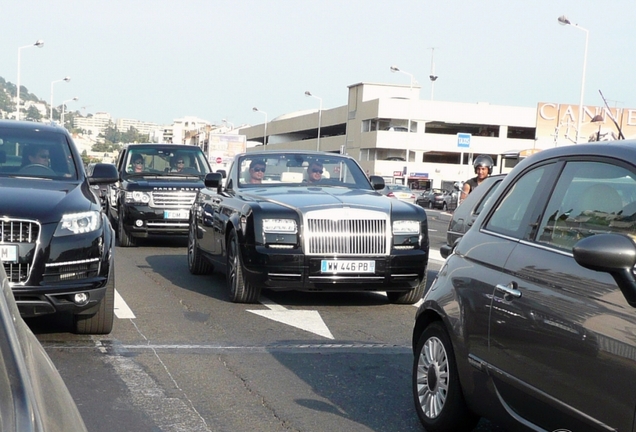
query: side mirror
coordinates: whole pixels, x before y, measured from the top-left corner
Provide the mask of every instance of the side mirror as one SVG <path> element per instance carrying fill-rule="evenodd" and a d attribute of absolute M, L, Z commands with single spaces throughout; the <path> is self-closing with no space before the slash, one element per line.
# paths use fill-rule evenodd
<path fill-rule="evenodd" d="M 226 170 L 220 169 L 216 171 L 216 173 L 220 173 L 222 176 L 222 178 L 226 178 L 227 177 L 227 173 Z"/>
<path fill-rule="evenodd" d="M 578 241 L 572 249 L 574 258 L 579 265 L 589 269 L 608 273 L 613 277 L 628 303 L 633 307 L 636 307 L 636 280 L 632 271 L 636 261 L 636 244 L 629 237 L 619 234 L 597 234 Z"/>
<path fill-rule="evenodd" d="M 205 187 L 212 189 L 216 189 L 217 193 L 221 192 L 222 183 L 223 181 L 223 177 L 221 173 L 215 172 L 217 173 L 210 173 L 206 174 L 204 181 Z"/>
<path fill-rule="evenodd" d="M 369 179 L 374 190 L 380 190 L 384 188 L 385 186 L 384 178 L 380 176 L 372 175 L 369 178 Z"/>
<path fill-rule="evenodd" d="M 119 179 L 119 175 L 115 166 L 116 165 L 101 163 L 97 163 L 93 168 L 92 174 L 88 178 L 88 180 L 91 185 L 104 184 L 109 184 L 116 183 Z"/>

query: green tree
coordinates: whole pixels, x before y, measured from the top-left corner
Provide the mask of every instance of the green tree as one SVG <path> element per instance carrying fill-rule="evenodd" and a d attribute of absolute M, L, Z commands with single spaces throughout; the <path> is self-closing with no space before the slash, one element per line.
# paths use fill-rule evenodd
<path fill-rule="evenodd" d="M 26 114 L 26 120 L 36 121 L 40 121 L 42 118 L 42 116 L 39 110 L 34 106 L 31 106 L 27 109 Z"/>

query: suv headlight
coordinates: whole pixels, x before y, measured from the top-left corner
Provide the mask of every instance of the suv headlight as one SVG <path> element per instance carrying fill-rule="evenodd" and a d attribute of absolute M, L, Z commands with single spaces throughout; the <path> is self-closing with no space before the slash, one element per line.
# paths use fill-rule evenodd
<path fill-rule="evenodd" d="M 138 203 L 145 204 L 149 203 L 150 199 L 150 194 L 145 192 L 138 191 L 135 191 L 131 192 L 126 192 L 125 195 L 125 202 L 128 203 Z"/>
<path fill-rule="evenodd" d="M 97 211 L 90 211 L 88 212 L 76 213 L 63 215 L 61 220 L 58 225 L 56 230 L 54 236 L 58 237 L 86 233 L 94 231 L 101 227 L 101 214 Z"/>
<path fill-rule="evenodd" d="M 263 219 L 263 233 L 268 233 L 295 234 L 297 231 L 297 225 L 295 220 L 291 219 Z"/>
<path fill-rule="evenodd" d="M 420 234 L 420 222 L 415 220 L 399 220 L 397 221 L 393 221 L 392 227 L 392 231 L 394 235 L 416 234 Z"/>

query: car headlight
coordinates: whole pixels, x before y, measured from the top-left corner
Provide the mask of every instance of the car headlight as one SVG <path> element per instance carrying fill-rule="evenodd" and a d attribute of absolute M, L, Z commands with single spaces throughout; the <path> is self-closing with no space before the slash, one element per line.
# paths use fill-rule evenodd
<path fill-rule="evenodd" d="M 393 221 L 392 230 L 394 235 L 415 234 L 420 234 L 420 222 L 415 220 L 399 220 L 397 221 Z"/>
<path fill-rule="evenodd" d="M 54 235 L 58 237 L 86 233 L 94 231 L 101 227 L 101 214 L 97 211 L 91 211 L 87 212 L 77 213 L 63 215 L 61 220 L 58 225 Z"/>
<path fill-rule="evenodd" d="M 149 203 L 150 199 L 150 194 L 145 192 L 138 191 L 135 191 L 131 192 L 126 192 L 125 195 L 125 202 L 128 203 L 138 203 L 145 204 Z"/>
<path fill-rule="evenodd" d="M 291 219 L 263 219 L 263 232 L 268 233 L 293 234 L 297 233 L 297 224 L 295 220 Z"/>

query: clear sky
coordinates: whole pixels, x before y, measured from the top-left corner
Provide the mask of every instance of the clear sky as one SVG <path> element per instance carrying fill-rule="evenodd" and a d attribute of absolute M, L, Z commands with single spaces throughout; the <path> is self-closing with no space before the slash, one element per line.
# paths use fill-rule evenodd
<path fill-rule="evenodd" d="M 586 32 L 573 26 L 559 26 L 557 18 L 563 14 L 589 32 L 584 103 L 601 106 L 600 89 L 612 107 L 636 108 L 636 2 L 632 0 L 303 0 L 54 0 L 3 0 L 0 4 L 0 76 L 15 84 L 17 80 L 18 48 L 44 39 L 44 48 L 21 49 L 21 85 L 50 103 L 51 83 L 70 75 L 72 81 L 54 83 L 54 105 L 78 96 L 78 102 L 68 102 L 68 110 L 92 113 L 105 110 L 115 118 L 130 118 L 168 125 L 176 117 L 195 116 L 220 125 L 223 118 L 234 125 L 263 123 L 263 114 L 251 111 L 254 106 L 267 113 L 268 121 L 284 113 L 318 108 L 319 100 L 303 95 L 308 90 L 323 100 L 323 110 L 347 104 L 347 86 L 361 82 L 409 84 L 408 75 L 389 72 L 392 64 L 413 75 L 422 88 L 421 99 L 431 98 L 431 61 L 439 78 L 434 85 L 434 100 L 534 107 L 540 102 L 579 104 Z"/>

